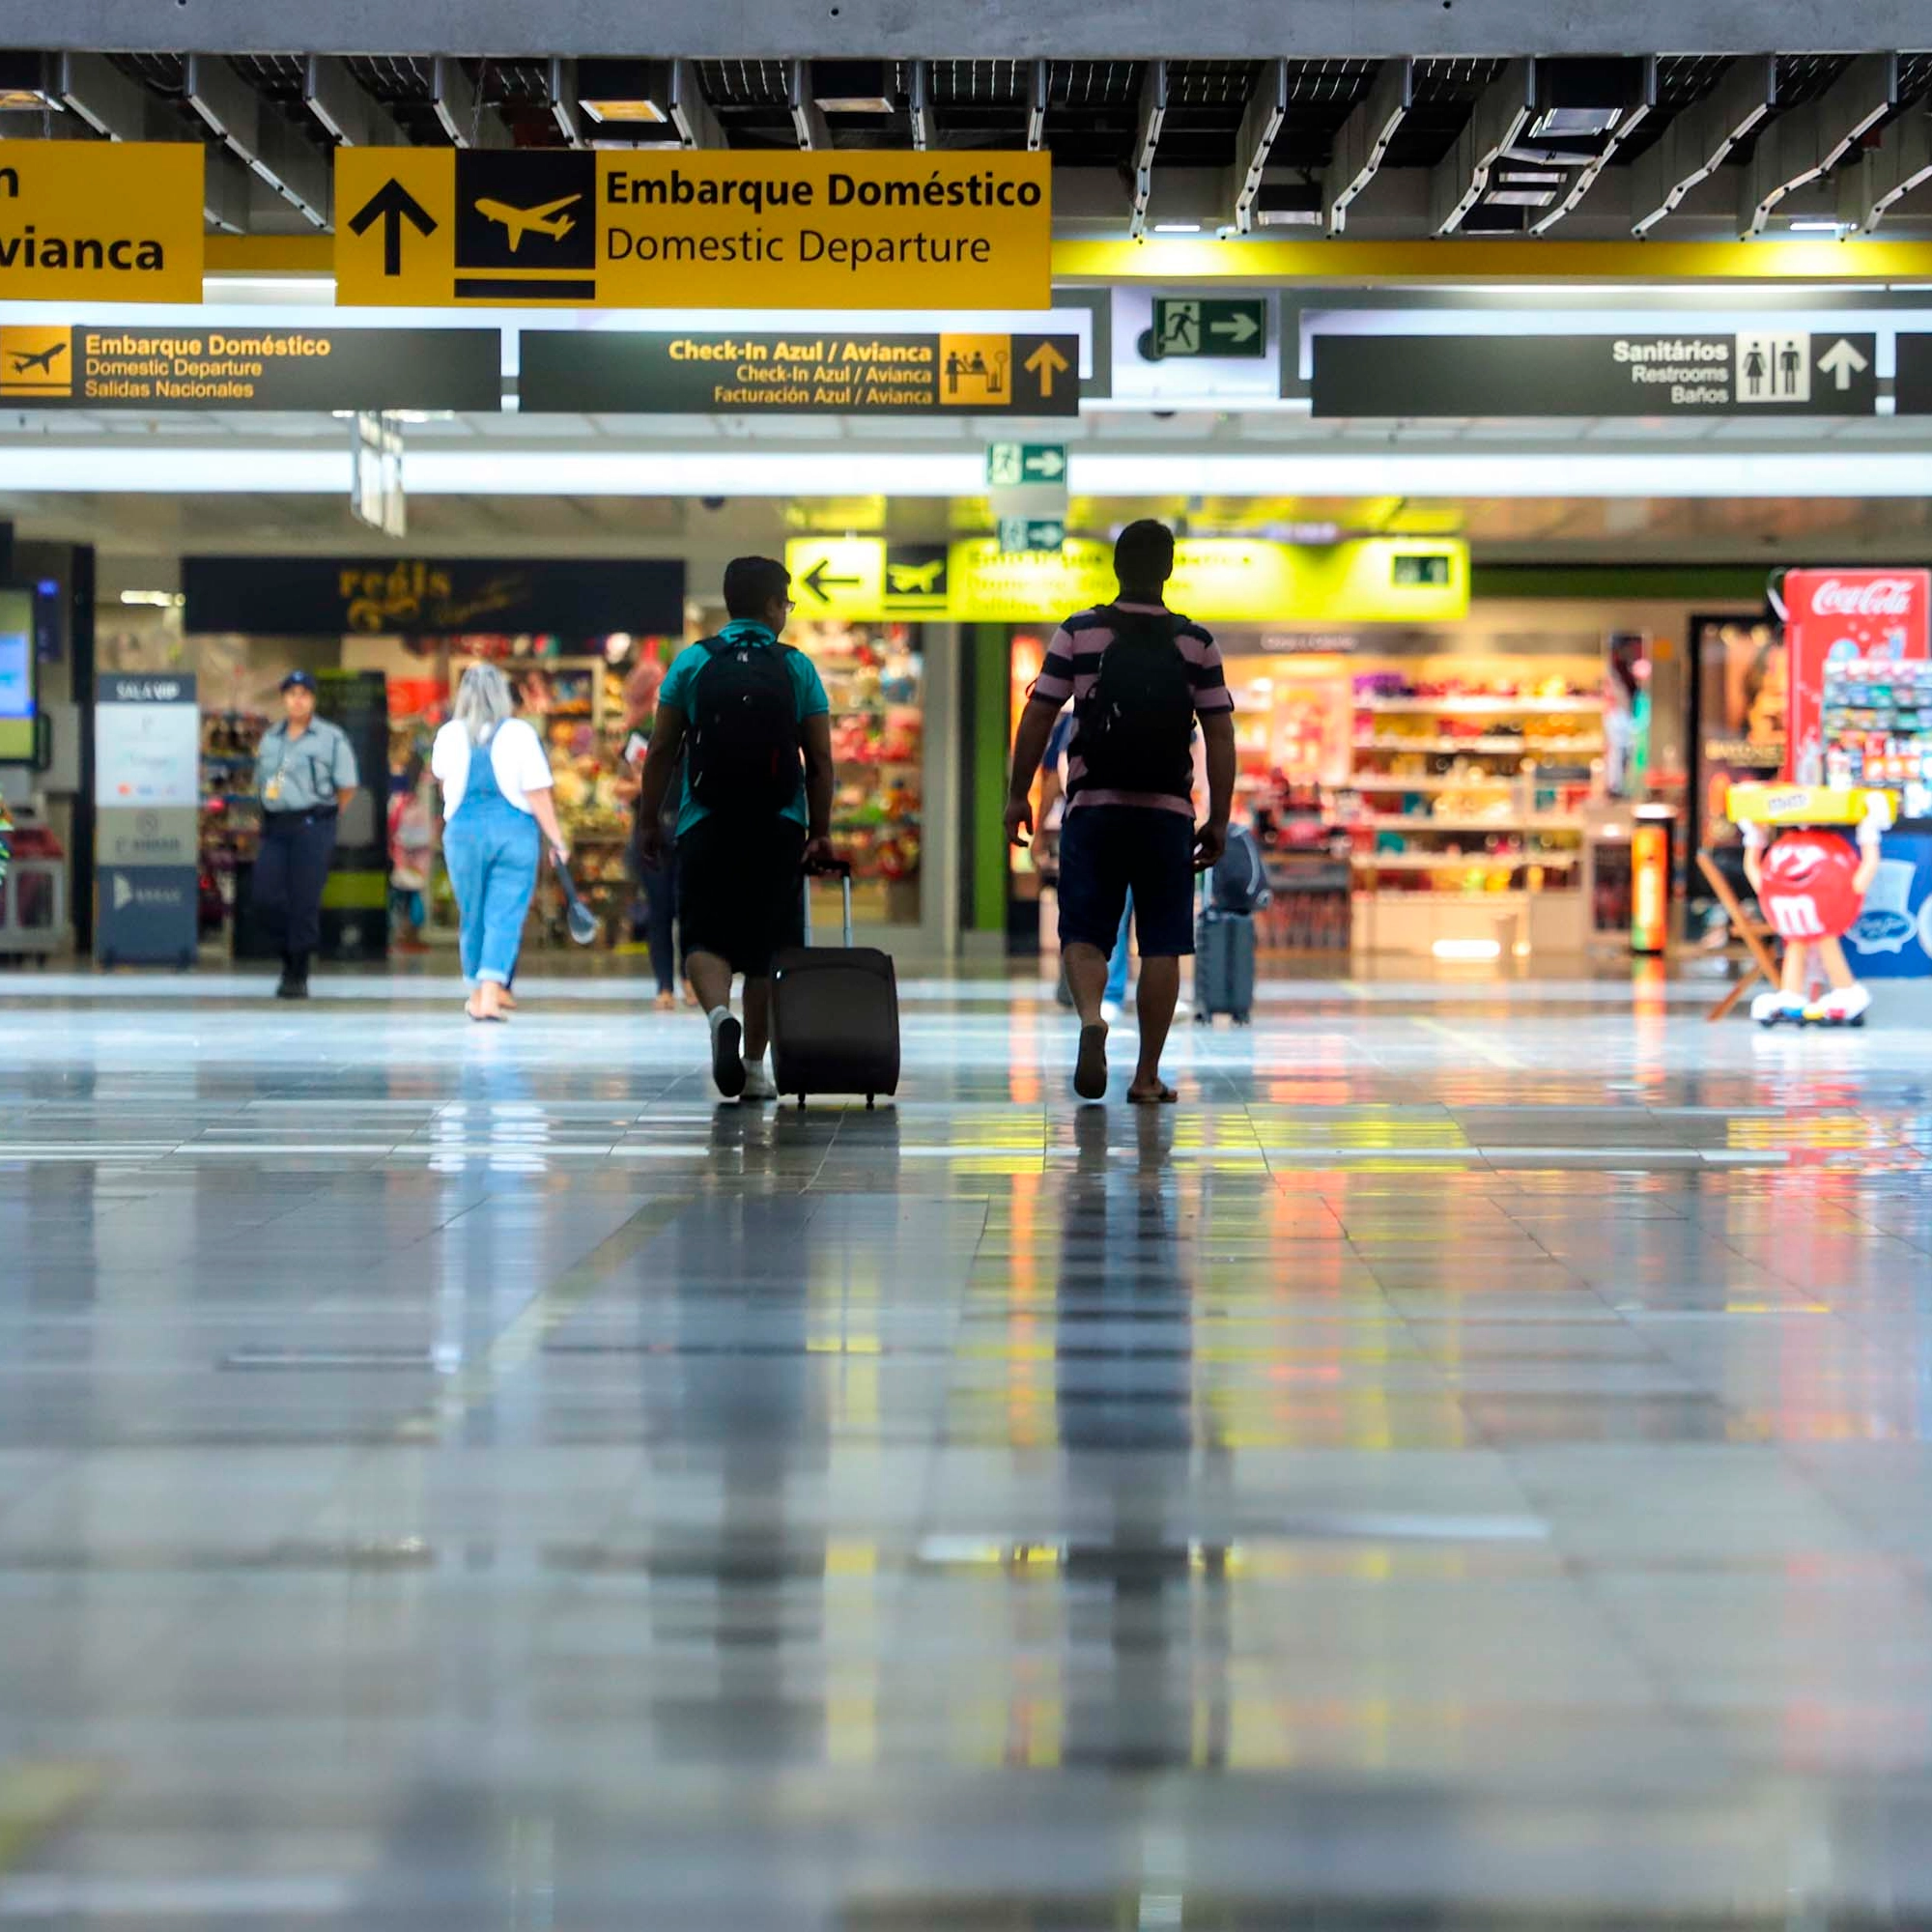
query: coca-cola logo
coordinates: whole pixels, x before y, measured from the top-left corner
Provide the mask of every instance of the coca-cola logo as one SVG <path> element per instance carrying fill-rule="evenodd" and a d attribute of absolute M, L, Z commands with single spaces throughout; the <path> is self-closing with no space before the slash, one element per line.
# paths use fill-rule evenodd
<path fill-rule="evenodd" d="M 1900 617 L 1911 614 L 1914 585 L 1909 578 L 1877 578 L 1862 582 L 1848 582 L 1830 577 L 1813 586 L 1810 605 L 1815 615 Z"/>

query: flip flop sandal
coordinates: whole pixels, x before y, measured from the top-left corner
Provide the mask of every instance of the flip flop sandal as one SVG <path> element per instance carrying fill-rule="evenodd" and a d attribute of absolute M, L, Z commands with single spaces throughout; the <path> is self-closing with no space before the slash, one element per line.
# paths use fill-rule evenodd
<path fill-rule="evenodd" d="M 1075 1094 L 1084 1100 L 1096 1101 L 1104 1098 L 1107 1089 L 1106 1044 L 1108 1029 L 1103 1022 L 1082 1026 L 1073 1083 Z"/>
<path fill-rule="evenodd" d="M 1128 1097 L 1130 1104 L 1141 1105 L 1156 1104 L 1169 1105 L 1178 1103 L 1178 1092 L 1163 1082 L 1153 1090 L 1138 1092 L 1129 1091 Z"/>

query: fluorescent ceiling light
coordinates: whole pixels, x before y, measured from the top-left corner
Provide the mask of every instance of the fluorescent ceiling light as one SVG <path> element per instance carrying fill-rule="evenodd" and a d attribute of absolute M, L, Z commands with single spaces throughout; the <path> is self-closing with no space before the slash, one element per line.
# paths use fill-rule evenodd
<path fill-rule="evenodd" d="M 178 608 L 185 605 L 185 597 L 182 593 L 159 590 L 125 589 L 120 592 L 119 602 L 130 606 L 150 606 L 161 608 Z"/>
<path fill-rule="evenodd" d="M 1202 232 L 1203 224 L 1196 222 L 1170 221 L 1153 223 L 1153 232 L 1160 234 L 1197 234 Z"/>
<path fill-rule="evenodd" d="M 632 122 L 664 123 L 668 119 L 661 105 L 648 99 L 596 100 L 581 99 L 578 105 L 596 122 Z"/>
<path fill-rule="evenodd" d="M 1497 939 L 1466 938 L 1439 938 L 1432 944 L 1432 953 L 1437 960 L 1469 962 L 1495 960 L 1501 953 L 1501 945 Z"/>
<path fill-rule="evenodd" d="M 1280 498 L 1288 477 L 1305 495 L 1339 497 L 1397 495 L 1422 498 L 1922 498 L 1932 481 L 1932 460 L 1915 450 L 1817 446 L 1729 454 L 1678 450 L 1500 449 L 1478 453 L 1289 444 L 1276 453 L 1248 455 L 1204 450 L 1074 451 L 1069 480 L 1074 495 Z M 405 457 L 405 489 L 413 496 L 824 498 L 882 495 L 936 499 L 983 497 L 983 457 L 976 452 L 828 450 L 823 444 L 787 452 L 766 444 L 754 449 L 545 449 L 411 446 Z M 110 441 L 52 447 L 0 442 L 0 451 L 19 453 L 14 468 L 20 494 L 99 493 L 165 497 L 240 494 L 341 496 L 348 484 L 346 457 L 332 436 L 319 448 L 213 445 L 172 447 Z"/>
<path fill-rule="evenodd" d="M 1523 188 L 1501 188 L 1491 192 L 1486 198 L 1490 206 L 1535 208 L 1547 206 L 1554 199 L 1554 191 L 1550 189 Z"/>
<path fill-rule="evenodd" d="M 817 97 L 815 103 L 823 112 L 840 114 L 891 115 L 895 110 L 895 101 L 882 96 L 840 96 L 837 97 Z"/>
<path fill-rule="evenodd" d="M 1837 236 L 1850 232 L 1851 225 L 1834 219 L 1794 217 L 1788 223 L 1788 231 L 1795 234 L 1822 234 Z"/>
<path fill-rule="evenodd" d="M 1545 111 L 1530 129 L 1531 137 L 1598 135 L 1609 131 L 1621 119 L 1625 110 L 1619 106 L 1554 106 Z"/>

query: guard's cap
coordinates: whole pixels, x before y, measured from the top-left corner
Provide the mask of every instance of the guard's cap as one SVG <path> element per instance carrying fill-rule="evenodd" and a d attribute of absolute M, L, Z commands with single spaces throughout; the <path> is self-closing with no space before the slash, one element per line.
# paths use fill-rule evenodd
<path fill-rule="evenodd" d="M 312 672 L 304 668 L 298 668 L 290 672 L 283 680 L 279 689 L 284 692 L 294 688 L 305 689 L 311 693 L 316 693 L 318 688 L 315 676 Z"/>

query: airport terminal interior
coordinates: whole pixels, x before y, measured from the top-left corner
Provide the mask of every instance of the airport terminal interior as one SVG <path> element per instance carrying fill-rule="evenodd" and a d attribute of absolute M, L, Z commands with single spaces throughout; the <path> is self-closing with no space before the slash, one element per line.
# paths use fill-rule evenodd
<path fill-rule="evenodd" d="M 1710 0 L 1535 20 L 1498 0 L 1383 14 L 1342 6 L 898 8 L 434 4 L 334 20 L 285 0 L 72 1 L 50 16 L 0 0 L 0 1927 L 511 1932 L 1221 1932 L 1932 1926 L 1932 61 L 1896 0 L 1837 23 L 1771 0 L 1750 34 Z M 658 850 L 696 818 L 650 810 L 654 740 L 745 642 L 741 558 L 771 559 L 799 688 L 784 784 L 847 873 L 783 874 L 766 1098 L 667 945 L 719 915 Z M 1096 608 L 1118 654 L 1195 652 L 1192 817 L 1227 856 L 1175 879 L 1190 932 L 1159 1105 L 1129 1097 L 1140 1004 L 1160 1005 L 1164 952 L 1083 940 L 1081 812 L 1130 826 L 1145 896 L 1160 811 L 1079 795 L 1131 686 L 1094 662 L 1038 772 L 1009 772 L 1015 736 Z M 539 793 L 546 766 L 557 847 L 489 927 L 465 842 Z M 1113 609 L 1150 520 L 1174 537 L 1165 599 L 1214 642 Z M 741 902 L 769 828 L 724 810 Z"/>

